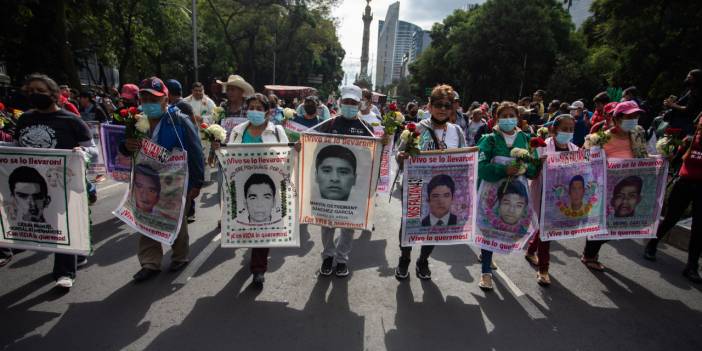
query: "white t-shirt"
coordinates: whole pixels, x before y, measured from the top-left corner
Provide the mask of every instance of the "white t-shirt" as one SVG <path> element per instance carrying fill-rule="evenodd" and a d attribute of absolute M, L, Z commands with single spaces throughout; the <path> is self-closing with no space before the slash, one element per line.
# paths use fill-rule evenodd
<path fill-rule="evenodd" d="M 502 134 L 508 147 L 512 147 L 513 144 L 518 134 L 518 132 L 514 131 L 516 132 L 511 135 L 510 135 L 503 133 Z"/>
<path fill-rule="evenodd" d="M 446 131 L 438 128 L 434 130 L 437 140 L 446 144 L 446 148 L 459 148 L 459 128 L 452 124 L 447 124 L 447 128 Z M 446 134 L 444 138 L 445 132 Z"/>

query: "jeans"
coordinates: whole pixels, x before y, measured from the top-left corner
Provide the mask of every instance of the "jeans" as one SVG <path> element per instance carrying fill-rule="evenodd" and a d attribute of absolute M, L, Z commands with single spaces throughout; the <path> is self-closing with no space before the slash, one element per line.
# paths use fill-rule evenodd
<path fill-rule="evenodd" d="M 77 264 L 77 255 L 54 253 L 54 259 L 53 276 L 54 280 L 58 280 L 58 278 L 66 276 L 74 280 L 76 276 Z"/>
<path fill-rule="evenodd" d="M 322 253 L 323 259 L 334 257 L 337 263 L 348 263 L 349 255 L 352 249 L 352 243 L 354 231 L 353 229 L 344 228 L 340 229 L 340 235 L 337 243 L 334 242 L 334 234 L 337 228 L 325 227 L 321 227 L 322 241 L 324 249 Z"/>
<path fill-rule="evenodd" d="M 679 177 L 673 185 L 669 199 L 667 212 L 663 220 L 659 225 L 657 233 L 657 239 L 652 239 L 649 245 L 655 248 L 660 240 L 672 229 L 681 218 L 688 206 L 692 203 L 692 219 L 691 234 L 688 249 L 688 258 L 687 267 L 690 269 L 698 269 L 699 265 L 698 261 L 702 252 L 702 233 L 700 233 L 702 222 L 702 185 L 698 182 L 683 179 Z"/>
<path fill-rule="evenodd" d="M 433 245 L 421 245 L 420 257 L 418 258 L 418 262 L 426 262 L 431 254 L 435 246 Z M 402 239 L 402 224 L 399 231 L 399 239 L 398 241 L 400 246 L 401 254 L 401 258 L 409 260 L 411 256 L 412 246 L 404 247 L 401 245 Z"/>
<path fill-rule="evenodd" d="M 251 273 L 263 273 L 267 272 L 268 256 L 270 248 L 252 248 L 251 251 L 250 269 Z"/>
<path fill-rule="evenodd" d="M 493 252 L 483 249 L 481 249 L 481 271 L 483 274 L 488 273 L 492 274 L 492 266 L 491 268 Z"/>
<path fill-rule="evenodd" d="M 160 270 L 163 252 L 161 243 L 141 234 L 138 245 L 138 257 L 141 267 L 156 270 Z M 183 212 L 183 217 L 178 235 L 172 246 L 172 262 L 188 262 L 189 242 L 188 225 L 185 216 L 189 209 L 190 200 L 186 199 L 186 207 Z"/>

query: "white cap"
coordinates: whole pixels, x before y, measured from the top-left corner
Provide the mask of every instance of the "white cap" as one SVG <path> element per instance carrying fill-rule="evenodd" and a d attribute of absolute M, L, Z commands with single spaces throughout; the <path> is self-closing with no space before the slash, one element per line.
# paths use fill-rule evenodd
<path fill-rule="evenodd" d="M 361 88 L 355 85 L 348 85 L 350 86 L 345 86 L 341 88 L 341 100 L 346 99 L 351 99 L 360 102 L 362 96 L 362 92 Z"/>
<path fill-rule="evenodd" d="M 568 107 L 570 111 L 571 110 L 584 109 L 584 105 L 582 101 L 574 101 L 571 106 Z"/>

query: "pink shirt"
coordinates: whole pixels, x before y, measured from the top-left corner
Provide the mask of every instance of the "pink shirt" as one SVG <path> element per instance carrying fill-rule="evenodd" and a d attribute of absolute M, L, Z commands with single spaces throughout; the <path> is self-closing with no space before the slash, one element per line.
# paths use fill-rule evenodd
<path fill-rule="evenodd" d="M 612 136 L 610 140 L 604 146 L 605 153 L 607 158 L 618 158 L 629 159 L 634 157 L 631 147 L 631 141 L 629 137 L 623 139 L 618 137 Z"/>

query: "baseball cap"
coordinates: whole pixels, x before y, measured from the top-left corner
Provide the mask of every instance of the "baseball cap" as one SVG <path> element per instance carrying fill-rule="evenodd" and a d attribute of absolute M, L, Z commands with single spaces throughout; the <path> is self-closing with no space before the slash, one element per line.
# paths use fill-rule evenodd
<path fill-rule="evenodd" d="M 178 95 L 182 95 L 182 87 L 181 83 L 177 80 L 173 79 L 170 79 L 166 81 L 166 86 L 171 94 Z"/>
<path fill-rule="evenodd" d="M 628 115 L 628 114 L 632 114 L 638 112 L 644 112 L 644 110 L 640 109 L 638 105 L 635 101 L 624 101 L 626 102 L 622 102 L 618 103 L 614 109 L 614 115 L 617 116 L 621 114 Z"/>
<path fill-rule="evenodd" d="M 341 88 L 341 99 L 351 99 L 356 101 L 359 102 L 361 101 L 362 91 L 360 87 L 353 85 L 349 85 L 351 86 L 345 86 Z"/>
<path fill-rule="evenodd" d="M 608 102 L 604 107 L 604 112 L 607 114 L 613 113 L 613 112 L 618 104 L 617 102 Z"/>
<path fill-rule="evenodd" d="M 139 88 L 134 84 L 123 84 L 120 96 L 123 98 L 128 99 L 136 99 L 139 91 Z"/>
<path fill-rule="evenodd" d="M 155 96 L 160 96 L 158 97 L 164 96 L 168 94 L 168 89 L 161 79 L 155 76 L 143 80 L 140 84 L 139 89 L 139 93 L 147 92 Z"/>
<path fill-rule="evenodd" d="M 581 101 L 576 101 L 572 103 L 568 108 L 570 110 L 584 109 L 584 103 Z"/>

